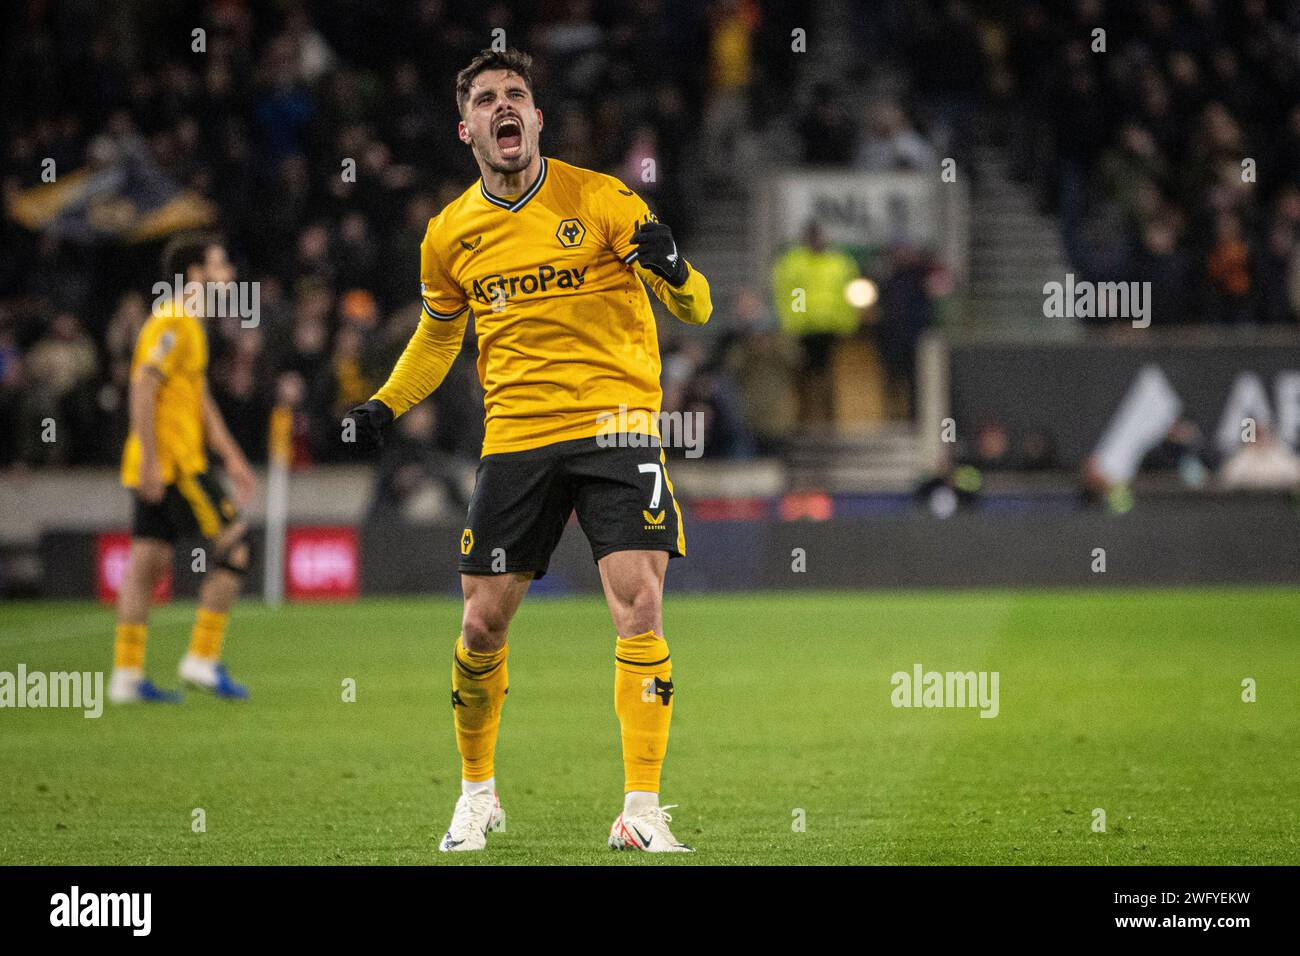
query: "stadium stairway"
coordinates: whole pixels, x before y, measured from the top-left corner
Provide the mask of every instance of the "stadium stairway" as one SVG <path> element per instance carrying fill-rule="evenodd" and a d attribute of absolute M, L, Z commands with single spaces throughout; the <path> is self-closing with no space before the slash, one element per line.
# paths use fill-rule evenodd
<path fill-rule="evenodd" d="M 751 246 L 750 199 L 748 191 L 739 190 L 723 195 L 715 194 L 702 197 L 697 206 L 696 221 L 686 254 L 688 259 L 709 281 L 714 310 L 714 318 L 729 322 L 738 293 L 747 283 L 754 270 L 754 252 Z M 757 290 L 762 296 L 768 295 L 765 287 Z"/>
<path fill-rule="evenodd" d="M 911 488 L 925 470 L 923 448 L 910 423 L 893 423 L 859 427 L 842 425 L 837 429 L 821 429 L 803 432 L 795 440 L 781 470 L 790 489 L 832 492 L 899 491 Z M 754 255 L 749 219 L 749 196 L 742 191 L 701 196 L 689 257 L 691 262 L 709 278 L 718 326 L 706 327 L 711 332 L 731 320 L 733 302 L 754 273 Z M 684 487 L 696 493 L 708 494 L 707 486 L 695 488 L 696 469 L 677 466 Z M 735 486 L 733 469 L 730 488 L 711 489 L 717 494 L 744 494 Z M 765 299 L 770 295 L 765 281 L 755 278 L 755 291 Z"/>
<path fill-rule="evenodd" d="M 1043 318 L 1043 283 L 1062 280 L 1069 270 L 1057 220 L 1038 211 L 1030 188 L 1011 179 L 1003 149 L 984 143 L 973 150 L 976 170 L 972 188 L 970 286 L 967 321 L 972 330 L 1031 330 L 1038 335 L 1072 335 L 1076 330 L 1072 322 Z"/>

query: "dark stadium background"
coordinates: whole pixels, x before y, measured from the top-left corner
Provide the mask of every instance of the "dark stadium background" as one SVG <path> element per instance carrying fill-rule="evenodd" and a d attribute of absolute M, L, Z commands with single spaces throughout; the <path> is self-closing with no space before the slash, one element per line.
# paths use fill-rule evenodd
<path fill-rule="evenodd" d="M 359 526 L 363 590 L 455 590 L 450 563 L 429 541 L 454 542 L 481 435 L 481 394 L 473 373 L 472 337 L 446 384 L 376 462 L 359 462 L 337 438 L 340 414 L 379 385 L 417 320 L 418 242 L 426 221 L 476 177 L 469 151 L 455 140 L 454 72 L 499 31 L 535 56 L 544 153 L 621 176 L 646 197 L 714 287 L 715 318 L 703 331 L 662 321 L 665 410 L 704 414 L 704 456 L 669 452 L 700 560 L 682 587 L 793 586 L 786 537 L 822 542 L 846 556 L 820 585 L 1100 583 L 1085 557 L 1110 534 L 1128 555 L 1105 582 L 1292 581 L 1300 564 L 1295 532 L 1300 207 L 1299 4 L 1275 2 L 756 2 L 228 2 L 22 2 L 10 8 L 3 47 L 3 188 L 10 213 L 0 223 L 0 584 L 9 595 L 93 595 L 97 534 L 125 528 L 128 501 L 115 482 L 131 343 L 148 310 L 163 237 L 131 233 L 162 207 L 223 233 L 244 279 L 261 284 L 261 325 L 249 330 L 228 319 L 211 327 L 211 386 L 235 434 L 255 462 L 265 462 L 272 407 L 293 409 L 290 524 Z M 851 331 L 824 336 L 827 371 L 810 359 L 819 344 L 784 331 L 778 257 L 801 246 L 812 221 L 873 285 Z M 1141 369 L 1155 363 L 1182 407 L 1131 482 L 1099 476 L 1091 456 Z M 1043 286 L 1069 274 L 1091 281 L 1151 282 L 1151 321 L 1045 318 Z M 102 191 L 86 205 L 40 200 L 46 159 L 60 176 L 98 175 Z M 594 582 L 581 540 L 569 535 L 548 586 L 563 591 Z M 1234 445 L 1226 418 L 1244 408 L 1264 432 L 1257 447 Z M 1224 470 L 1241 451 L 1267 457 L 1253 491 L 1251 459 Z M 25 201 L 45 210 L 38 225 L 13 211 Z M 58 422 L 57 441 L 41 440 L 45 420 Z M 355 183 L 339 175 L 345 159 L 356 161 Z"/>
<path fill-rule="evenodd" d="M 589 0 L 510 3 L 457 0 L 16 0 L 5 5 L 0 40 L 0 869 L 21 892 L 0 892 L 5 926 L 47 922 L 52 891 L 158 884 L 157 920 L 192 929 L 195 898 L 217 934 L 265 905 L 298 936 L 411 915 L 456 928 L 467 883 L 432 904 L 425 877 L 331 869 L 359 864 L 890 865 L 849 882 L 852 920 L 1012 935 L 1036 914 L 1072 934 L 1153 909 L 1120 903 L 1121 892 L 1259 889 L 1261 865 L 1300 863 L 1300 655 L 1300 0 Z M 712 286 L 713 320 L 688 328 L 659 309 L 665 412 L 704 425 L 703 447 L 666 450 L 689 552 L 667 570 L 663 631 L 672 648 L 674 720 L 663 790 L 675 833 L 698 850 L 674 860 L 608 851 L 609 822 L 620 797 L 618 722 L 608 692 L 614 633 L 587 542 L 574 522 L 510 628 L 510 692 L 497 760 L 511 827 L 469 862 L 435 851 L 460 785 L 446 674 L 463 607 L 455 560 L 483 432 L 472 336 L 441 390 L 397 422 L 381 455 L 366 459 L 341 440 L 340 415 L 379 386 L 420 318 L 418 245 L 428 220 L 478 175 L 455 131 L 454 75 L 475 52 L 501 39 L 534 55 L 544 155 L 613 173 L 644 196 Z M 118 480 L 131 346 L 149 311 L 165 241 L 188 228 L 219 230 L 261 305 L 256 328 L 225 317 L 209 322 L 211 388 L 262 480 L 247 511 L 254 558 L 222 655 L 252 698 L 238 705 L 188 689 L 182 706 L 77 708 L 6 702 L 14 673 L 106 677 L 132 507 Z M 186 543 L 150 617 L 147 672 L 175 688 L 201 577 Z M 894 696 L 894 679 L 997 679 L 997 706 Z M 210 866 L 327 867 L 320 895 L 304 867 L 262 892 L 246 868 L 197 894 Z M 1127 315 L 1050 315 L 1054 286 L 1094 289 Z M 761 926 L 804 917 L 804 873 Z M 1280 891 L 1195 914 L 1254 918 Z M 711 892 L 670 894 L 677 926 L 683 899 L 718 908 Z M 530 875 L 509 903 L 547 899 Z M 571 926 L 602 907 L 563 907 Z"/>

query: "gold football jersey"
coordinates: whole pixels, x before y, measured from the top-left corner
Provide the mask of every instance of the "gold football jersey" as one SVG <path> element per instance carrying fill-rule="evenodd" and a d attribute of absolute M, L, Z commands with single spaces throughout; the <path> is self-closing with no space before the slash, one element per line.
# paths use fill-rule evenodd
<path fill-rule="evenodd" d="M 494 196 L 480 180 L 430 221 L 421 248 L 422 323 L 390 380 L 376 395 L 399 415 L 438 386 L 460 343 L 469 312 L 473 313 L 479 349 L 478 373 L 485 392 L 485 455 L 522 450 L 610 431 L 609 416 L 626 415 L 627 430 L 656 434 L 661 398 L 657 325 L 644 287 L 648 285 L 678 318 L 698 325 L 708 320 L 711 309 L 707 280 L 692 269 L 685 284 L 676 288 L 634 262 L 636 248 L 629 240 L 639 223 L 653 217 L 643 200 L 613 177 L 543 157 L 538 177 L 527 191 L 516 197 Z"/>
<path fill-rule="evenodd" d="M 131 371 L 132 380 L 142 368 L 151 369 L 161 377 L 156 406 L 155 421 L 157 450 L 164 483 L 173 483 L 181 477 L 204 472 L 207 466 L 202 417 L 203 395 L 208 358 L 206 333 L 200 320 L 186 313 L 179 304 L 169 303 L 156 311 L 141 329 L 134 350 Z M 141 451 L 139 438 L 132 429 L 125 444 L 121 469 L 121 482 L 128 487 L 135 487 L 139 483 Z"/>

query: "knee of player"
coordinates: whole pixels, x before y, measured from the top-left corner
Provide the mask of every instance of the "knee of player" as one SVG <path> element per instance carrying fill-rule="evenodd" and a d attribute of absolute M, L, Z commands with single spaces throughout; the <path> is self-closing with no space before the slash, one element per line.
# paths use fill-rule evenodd
<path fill-rule="evenodd" d="M 621 615 L 624 620 L 623 629 L 631 633 L 641 633 L 658 628 L 661 612 L 661 597 L 656 583 L 650 583 L 643 587 L 637 588 L 622 600 Z"/>
<path fill-rule="evenodd" d="M 222 566 L 241 572 L 247 571 L 251 555 L 248 543 L 241 541 L 231 547 L 222 559 Z"/>
<path fill-rule="evenodd" d="M 462 631 L 465 644 L 469 650 L 481 653 L 495 651 L 505 643 L 509 622 L 505 615 L 494 609 L 471 604 L 466 606 L 462 624 Z"/>
<path fill-rule="evenodd" d="M 139 558 L 143 571 L 150 580 L 156 581 L 165 576 L 172 567 L 173 559 L 173 546 L 158 541 L 141 550 Z"/>
<path fill-rule="evenodd" d="M 227 529 L 221 535 L 216 543 L 215 550 L 216 565 L 220 567 L 241 575 L 247 571 L 251 557 L 251 552 L 246 539 L 247 529 L 241 524 L 236 524 Z"/>

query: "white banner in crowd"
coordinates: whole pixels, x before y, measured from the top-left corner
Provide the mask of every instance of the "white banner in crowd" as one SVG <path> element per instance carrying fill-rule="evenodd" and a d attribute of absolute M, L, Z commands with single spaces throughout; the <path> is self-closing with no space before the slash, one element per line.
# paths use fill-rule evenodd
<path fill-rule="evenodd" d="M 879 174 L 825 171 L 779 175 L 775 183 L 779 200 L 780 241 L 787 242 L 799 241 L 807 223 L 814 220 L 823 226 L 831 243 L 875 247 L 902 241 L 913 245 L 934 246 L 939 244 L 942 226 L 936 177 L 918 173 L 897 173 Z"/>
<path fill-rule="evenodd" d="M 822 225 L 831 244 L 877 250 L 900 242 L 939 255 L 961 284 L 966 279 L 968 251 L 968 199 L 964 182 L 942 182 L 938 173 L 902 172 L 882 173 L 810 169 L 791 169 L 774 173 L 756 195 L 752 218 L 758 238 L 756 270 L 762 278 L 781 249 L 802 239 L 807 225 L 814 221 Z"/>

